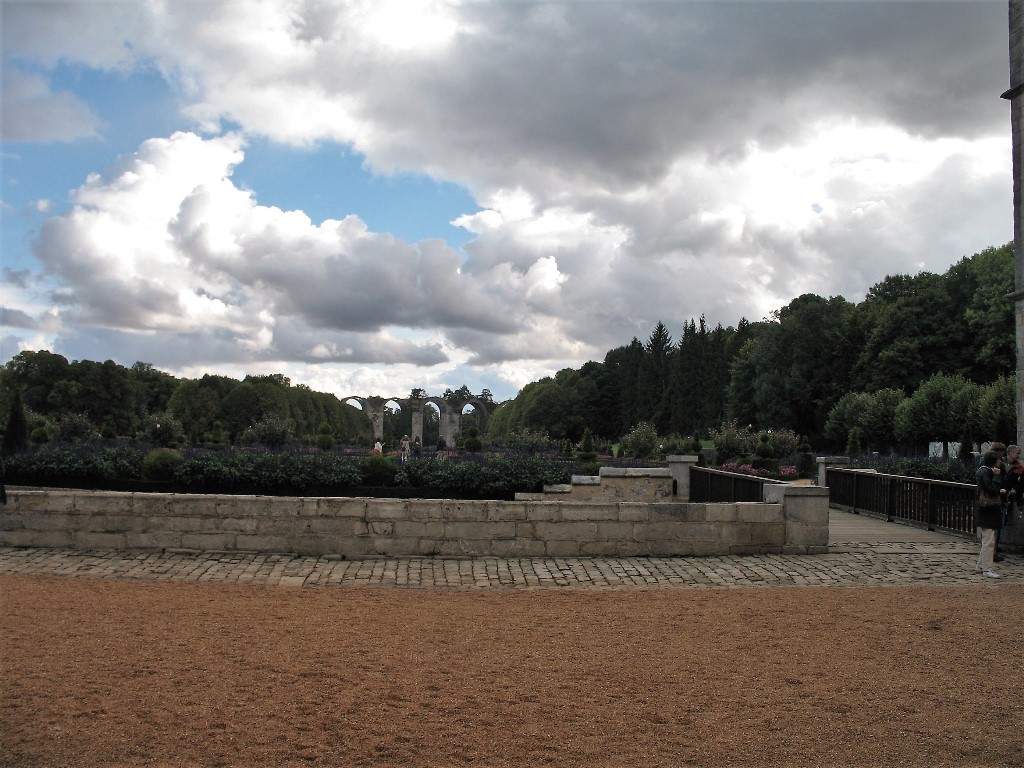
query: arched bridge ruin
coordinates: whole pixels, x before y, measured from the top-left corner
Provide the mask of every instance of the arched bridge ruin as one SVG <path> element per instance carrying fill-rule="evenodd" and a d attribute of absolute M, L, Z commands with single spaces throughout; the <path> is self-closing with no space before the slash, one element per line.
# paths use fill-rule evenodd
<path fill-rule="evenodd" d="M 473 406 L 479 432 L 482 434 L 486 432 L 489 414 L 485 402 L 477 398 L 472 398 L 456 403 L 451 403 L 441 397 L 409 398 L 370 396 L 371 397 L 351 396 L 342 398 L 343 402 L 356 401 L 371 420 L 375 440 L 382 441 L 384 434 L 384 409 L 388 403 L 396 403 L 402 410 L 409 409 L 412 414 L 412 424 L 410 438 L 423 444 L 423 419 L 424 409 L 431 403 L 439 410 L 439 435 L 449 447 L 455 444 L 461 431 L 461 420 L 464 408 L 468 405 Z"/>

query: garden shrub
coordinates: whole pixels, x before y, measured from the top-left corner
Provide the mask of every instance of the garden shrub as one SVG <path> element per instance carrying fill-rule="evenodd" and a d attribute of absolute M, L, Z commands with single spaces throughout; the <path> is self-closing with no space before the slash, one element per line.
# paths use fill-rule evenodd
<path fill-rule="evenodd" d="M 271 415 L 257 422 L 243 432 L 241 443 L 248 445 L 260 445 L 270 448 L 280 448 L 286 445 L 292 436 L 292 423 L 289 419 L 285 419 L 278 416 Z"/>
<path fill-rule="evenodd" d="M 395 462 L 391 457 L 375 455 L 367 457 L 362 463 L 362 485 L 374 487 L 387 487 L 396 485 L 396 475 L 397 467 Z"/>
<path fill-rule="evenodd" d="M 7 461 L 7 474 L 23 482 L 44 484 L 59 483 L 101 482 L 126 479 L 140 479 L 144 452 L 133 446 L 108 447 L 83 442 L 79 443 L 49 443 L 11 457 Z"/>
<path fill-rule="evenodd" d="M 335 440 L 328 422 L 321 422 L 318 428 L 318 432 L 315 443 L 318 449 L 323 450 L 330 450 L 334 448 L 335 444 Z"/>
<path fill-rule="evenodd" d="M 973 465 L 966 466 L 956 458 L 893 457 L 889 456 L 873 457 L 854 458 L 850 466 L 857 468 L 871 468 L 882 474 L 897 475 L 952 482 L 972 484 L 976 483 L 976 469 Z"/>
<path fill-rule="evenodd" d="M 797 452 L 800 441 L 799 437 L 792 429 L 773 429 L 766 432 L 768 437 L 768 441 L 772 448 L 772 455 L 779 460 L 792 456 Z"/>
<path fill-rule="evenodd" d="M 182 458 L 179 452 L 166 448 L 161 448 L 152 451 L 145 456 L 141 466 L 141 474 L 144 479 L 151 480 L 168 481 L 174 479 L 175 470 L 182 462 Z"/>
<path fill-rule="evenodd" d="M 649 457 L 657 450 L 659 439 L 656 427 L 650 422 L 642 421 L 632 428 L 622 439 L 622 447 L 626 455 L 641 459 Z"/>
<path fill-rule="evenodd" d="M 168 448 L 179 445 L 184 439 L 184 430 L 180 421 L 168 411 L 148 416 L 145 425 L 145 437 L 152 445 Z"/>
<path fill-rule="evenodd" d="M 96 438 L 98 433 L 95 427 L 85 414 L 77 413 L 70 413 L 62 417 L 57 424 L 57 431 L 59 439 L 63 441 L 82 441 Z"/>
<path fill-rule="evenodd" d="M 720 429 L 711 431 L 711 438 L 715 446 L 717 463 L 721 464 L 730 460 L 748 456 L 753 452 L 758 438 L 749 427 L 739 427 L 735 421 L 724 422 Z"/>

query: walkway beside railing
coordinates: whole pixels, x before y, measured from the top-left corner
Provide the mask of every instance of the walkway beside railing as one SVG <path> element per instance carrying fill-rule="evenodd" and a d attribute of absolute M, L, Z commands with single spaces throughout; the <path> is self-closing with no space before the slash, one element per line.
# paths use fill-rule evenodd
<path fill-rule="evenodd" d="M 889 521 L 901 521 L 933 530 L 940 530 L 973 536 L 975 531 L 974 510 L 975 485 L 875 473 L 871 471 L 843 469 L 828 467 L 826 471 L 826 483 L 830 491 L 830 506 L 857 514 L 864 512 L 879 516 Z"/>

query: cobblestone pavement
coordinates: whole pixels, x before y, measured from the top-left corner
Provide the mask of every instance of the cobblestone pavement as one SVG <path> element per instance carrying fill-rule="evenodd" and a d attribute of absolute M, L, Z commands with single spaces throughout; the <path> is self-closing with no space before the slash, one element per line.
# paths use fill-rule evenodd
<path fill-rule="evenodd" d="M 915 542 L 833 543 L 829 554 L 659 558 L 580 558 L 464 559 L 396 558 L 351 561 L 261 553 L 116 552 L 27 548 L 0 548 L 0 575 L 70 577 L 302 587 L 421 588 L 466 590 L 570 588 L 585 589 L 700 588 L 811 586 L 1024 584 L 1024 556 L 1009 556 L 998 566 L 1002 579 L 989 579 L 973 571 L 978 552 L 970 540 L 953 540 L 946 542 Z"/>

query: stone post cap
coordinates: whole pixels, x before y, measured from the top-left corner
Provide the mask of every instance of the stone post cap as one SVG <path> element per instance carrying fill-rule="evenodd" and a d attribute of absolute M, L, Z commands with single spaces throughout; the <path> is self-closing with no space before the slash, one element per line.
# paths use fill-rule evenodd
<path fill-rule="evenodd" d="M 820 456 L 816 458 L 816 464 L 837 465 L 844 465 L 852 463 L 850 457 L 836 456 Z"/>
<path fill-rule="evenodd" d="M 670 455 L 665 458 L 670 463 L 698 463 L 699 457 L 695 455 Z"/>

